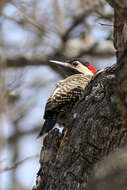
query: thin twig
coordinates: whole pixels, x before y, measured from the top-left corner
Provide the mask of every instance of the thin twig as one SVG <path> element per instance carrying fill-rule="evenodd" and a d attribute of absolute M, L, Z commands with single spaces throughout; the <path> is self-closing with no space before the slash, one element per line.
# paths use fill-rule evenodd
<path fill-rule="evenodd" d="M 15 169 L 20 165 L 29 160 L 39 157 L 39 154 L 38 154 L 31 156 L 27 157 L 24 159 L 20 161 L 15 163 L 10 167 L 8 166 L 0 170 L 0 174 L 1 173 Z"/>
<path fill-rule="evenodd" d="M 114 26 L 110 24 L 98 23 L 99 24 L 103 26 L 107 26 L 112 27 Z"/>

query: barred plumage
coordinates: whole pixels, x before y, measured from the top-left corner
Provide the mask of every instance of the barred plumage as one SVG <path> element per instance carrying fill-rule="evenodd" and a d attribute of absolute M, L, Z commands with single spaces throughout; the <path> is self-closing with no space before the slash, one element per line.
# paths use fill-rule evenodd
<path fill-rule="evenodd" d="M 46 120 L 41 131 L 39 135 L 39 137 L 48 132 L 53 128 L 56 123 L 63 126 L 65 125 L 69 117 L 69 115 L 72 109 L 75 104 L 80 98 L 86 86 L 91 79 L 93 75 L 96 71 L 89 63 L 85 62 L 86 63 L 82 63 L 76 60 L 75 62 L 75 60 L 69 63 L 55 62 L 58 64 L 60 63 L 60 65 L 67 66 L 74 70 L 74 72 L 78 73 L 80 74 L 72 74 L 74 75 L 68 77 L 64 80 L 60 81 L 57 85 L 56 88 L 48 100 L 46 105 L 45 110 L 44 119 Z M 93 71 L 90 70 L 88 66 L 88 64 L 89 64 L 91 68 L 93 68 Z M 56 61 L 51 61 L 54 62 Z"/>

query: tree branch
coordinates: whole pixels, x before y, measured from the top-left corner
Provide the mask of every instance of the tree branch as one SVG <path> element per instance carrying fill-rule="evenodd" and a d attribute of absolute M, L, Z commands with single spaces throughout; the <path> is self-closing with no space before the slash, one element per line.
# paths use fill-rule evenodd
<path fill-rule="evenodd" d="M 116 52 L 117 58 L 119 58 L 123 52 L 124 50 L 125 43 L 127 40 L 127 36 L 126 38 L 127 32 L 126 33 L 127 23 L 127 2 L 123 0 L 122 1 L 120 0 L 107 0 L 107 1 L 114 9 L 114 32 L 113 34 L 114 38 L 113 42 L 114 40 L 114 47 L 116 48 Z"/>
<path fill-rule="evenodd" d="M 124 119 L 124 121 L 127 127 L 127 43 L 126 43 L 124 52 L 123 54 L 118 61 L 119 68 L 120 69 L 116 71 L 117 85 L 117 93 L 116 91 L 117 97 L 117 103 L 121 112 L 121 114 Z"/>
<path fill-rule="evenodd" d="M 125 20 L 127 20 L 127 2 L 124 0 L 106 0 L 116 11 L 117 9 L 117 13 Z"/>
<path fill-rule="evenodd" d="M 30 160 L 33 159 L 37 158 L 39 155 L 38 154 L 31 156 L 27 157 L 24 159 L 13 164 L 13 166 L 9 167 L 11 166 L 8 166 L 0 170 L 0 173 L 6 172 L 17 168 L 17 167 L 25 162 Z"/>

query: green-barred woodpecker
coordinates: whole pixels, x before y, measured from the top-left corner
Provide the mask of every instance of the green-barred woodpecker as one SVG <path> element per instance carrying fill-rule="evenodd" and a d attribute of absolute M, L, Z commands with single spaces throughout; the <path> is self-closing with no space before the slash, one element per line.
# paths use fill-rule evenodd
<path fill-rule="evenodd" d="M 78 59 L 72 59 L 71 61 L 65 62 L 55 61 L 51 60 L 50 62 L 65 67 L 73 73 L 72 75 L 61 81 L 57 83 L 56 88 L 49 98 L 46 104 L 44 116 L 45 121 L 41 130 L 38 136 L 39 137 L 40 137 L 49 132 L 55 125 L 57 123 L 61 126 L 65 126 L 65 125 L 69 118 L 69 115 L 72 109 L 75 104 L 80 98 L 85 88 L 90 81 L 93 76 L 96 72 L 96 70 L 91 64 L 84 60 Z"/>

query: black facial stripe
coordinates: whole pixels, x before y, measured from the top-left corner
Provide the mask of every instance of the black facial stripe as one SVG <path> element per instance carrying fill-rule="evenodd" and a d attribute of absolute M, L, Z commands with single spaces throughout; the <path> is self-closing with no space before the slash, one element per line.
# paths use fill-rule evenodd
<path fill-rule="evenodd" d="M 68 63 L 72 65 L 73 65 L 73 63 L 78 61 L 79 62 L 83 65 L 87 67 L 88 67 L 89 62 L 82 58 L 76 58 L 78 59 L 72 58 L 71 59 L 66 61 Z"/>
<path fill-rule="evenodd" d="M 71 68 L 69 68 L 70 72 L 72 72 L 74 74 L 79 74 L 82 73 L 77 70 L 78 69 Z"/>

